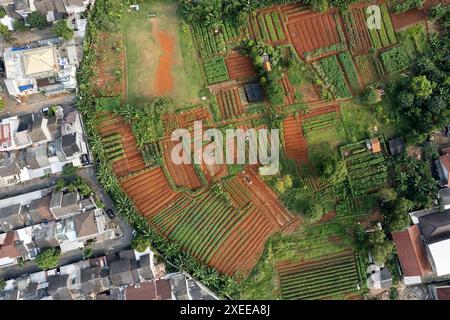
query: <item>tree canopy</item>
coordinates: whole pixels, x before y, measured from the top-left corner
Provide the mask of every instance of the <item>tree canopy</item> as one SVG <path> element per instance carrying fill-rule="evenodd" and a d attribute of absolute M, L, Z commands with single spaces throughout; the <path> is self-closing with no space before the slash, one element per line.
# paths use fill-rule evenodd
<path fill-rule="evenodd" d="M 46 271 L 44 270 L 48 270 L 56 268 L 59 264 L 60 252 L 58 249 L 54 248 L 50 248 L 38 254 L 35 260 L 35 262 L 40 269 Z"/>
<path fill-rule="evenodd" d="M 411 223 L 411 219 L 408 213 L 412 210 L 414 206 L 414 202 L 402 197 L 383 204 L 382 209 L 382 214 L 384 218 L 384 222 L 390 231 L 401 231 L 408 227 Z"/>
<path fill-rule="evenodd" d="M 431 16 L 435 19 L 437 24 L 443 29 L 441 33 L 437 34 L 430 34 L 429 49 L 415 59 L 415 63 L 410 77 L 404 77 L 397 81 L 391 88 L 390 92 L 393 98 L 394 110 L 394 119 L 404 122 L 404 134 L 409 143 L 414 144 L 420 144 L 425 141 L 426 137 L 434 131 L 442 128 L 450 122 L 450 109 L 446 107 L 450 105 L 450 59 L 448 59 L 448 53 L 450 50 L 450 38 L 448 5 L 445 9 L 437 9 L 431 10 Z"/>
<path fill-rule="evenodd" d="M 27 21 L 29 24 L 31 28 L 35 28 L 42 29 L 46 28 L 48 25 L 47 19 L 45 15 L 38 11 L 34 11 L 29 14 L 28 13 Z"/>
<path fill-rule="evenodd" d="M 376 230 L 376 231 L 369 233 L 367 237 L 367 247 L 371 254 L 375 262 L 380 265 L 385 263 L 388 257 L 391 253 L 393 249 L 393 245 L 386 237 L 385 233 L 381 230 Z"/>
<path fill-rule="evenodd" d="M 56 24 L 53 30 L 54 34 L 65 39 L 65 40 L 69 40 L 73 38 L 74 32 L 68 25 L 67 20 L 63 19 L 64 20 L 59 20 Z"/>

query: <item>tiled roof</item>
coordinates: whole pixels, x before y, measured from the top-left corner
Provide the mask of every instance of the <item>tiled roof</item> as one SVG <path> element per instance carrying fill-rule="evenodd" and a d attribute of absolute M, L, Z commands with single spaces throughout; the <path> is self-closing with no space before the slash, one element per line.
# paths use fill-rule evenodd
<path fill-rule="evenodd" d="M 420 236 L 419 226 L 415 225 L 406 230 L 392 233 L 392 235 L 398 254 L 404 276 L 422 276 L 428 273 L 431 269 L 428 261 L 426 257 L 425 248 Z"/>

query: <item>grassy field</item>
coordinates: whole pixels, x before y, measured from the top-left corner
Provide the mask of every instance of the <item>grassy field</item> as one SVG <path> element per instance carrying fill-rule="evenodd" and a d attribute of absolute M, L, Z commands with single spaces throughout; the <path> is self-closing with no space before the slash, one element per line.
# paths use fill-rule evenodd
<path fill-rule="evenodd" d="M 171 73 L 173 81 L 173 90 L 167 95 L 175 101 L 177 106 L 184 107 L 190 104 L 199 102 L 198 93 L 204 86 L 204 82 L 199 64 L 196 59 L 196 55 L 191 32 L 188 26 L 181 23 L 177 15 L 177 6 L 175 0 L 157 0 L 141 4 L 140 11 L 127 12 L 122 21 L 122 32 L 126 35 L 125 39 L 127 70 L 127 101 L 134 104 L 141 105 L 152 100 L 156 96 L 154 83 L 157 76 L 158 61 L 162 53 L 161 47 L 154 33 L 158 30 L 163 32 L 173 39 L 174 44 L 173 53 L 173 63 Z"/>
<path fill-rule="evenodd" d="M 393 124 L 386 123 L 386 121 L 378 118 L 374 111 L 375 106 L 367 106 L 358 104 L 354 102 L 349 102 L 341 105 L 341 118 L 343 129 L 339 132 L 343 141 L 354 142 L 365 139 L 372 134 L 379 133 L 383 133 L 388 138 L 393 137 L 396 133 L 395 129 Z M 388 100 L 383 100 L 383 102 L 379 104 L 386 112 L 389 112 L 390 104 Z"/>

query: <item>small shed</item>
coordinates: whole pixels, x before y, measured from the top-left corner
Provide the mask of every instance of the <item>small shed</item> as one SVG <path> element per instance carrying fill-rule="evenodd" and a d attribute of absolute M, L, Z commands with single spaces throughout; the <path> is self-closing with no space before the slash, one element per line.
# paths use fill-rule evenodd
<path fill-rule="evenodd" d="M 367 142 L 366 144 L 368 149 L 375 153 L 381 152 L 381 144 L 379 138 L 375 137 L 368 141 Z"/>
<path fill-rule="evenodd" d="M 249 84 L 245 86 L 245 92 L 247 100 L 249 103 L 262 102 L 264 99 L 263 90 L 260 84 L 258 83 L 252 83 L 254 84 Z"/>
<path fill-rule="evenodd" d="M 388 141 L 389 149 L 391 155 L 397 155 L 405 151 L 406 147 L 404 142 L 402 138 L 400 137 L 398 138 L 392 139 Z"/>

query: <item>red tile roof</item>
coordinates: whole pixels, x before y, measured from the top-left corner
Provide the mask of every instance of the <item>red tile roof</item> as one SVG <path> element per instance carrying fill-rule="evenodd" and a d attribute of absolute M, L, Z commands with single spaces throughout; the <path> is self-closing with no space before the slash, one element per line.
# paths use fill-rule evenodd
<path fill-rule="evenodd" d="M 448 287 L 441 287 L 436 288 L 437 301 L 438 300 L 450 300 L 450 286 L 446 286 Z"/>
<path fill-rule="evenodd" d="M 168 280 L 159 280 L 140 284 L 139 288 L 131 287 L 126 288 L 126 300 L 172 300 L 170 281 Z"/>
<path fill-rule="evenodd" d="M 400 261 L 404 276 L 423 276 L 432 270 L 426 257 L 425 248 L 420 236 L 420 231 L 418 225 L 415 225 L 402 232 L 397 232 L 391 233 L 396 246 L 398 255 Z"/>
<path fill-rule="evenodd" d="M 6 236 L 2 245 L 0 245 L 0 258 L 15 258 L 20 257 L 20 253 L 16 250 L 14 240 L 15 242 L 15 232 L 9 232 Z"/>

